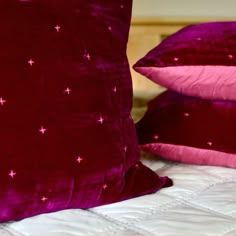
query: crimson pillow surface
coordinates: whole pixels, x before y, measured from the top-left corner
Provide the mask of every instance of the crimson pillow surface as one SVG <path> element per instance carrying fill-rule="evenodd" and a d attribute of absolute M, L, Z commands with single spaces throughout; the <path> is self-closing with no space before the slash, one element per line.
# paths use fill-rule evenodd
<path fill-rule="evenodd" d="M 130 116 L 132 89 L 128 62 L 126 56 L 126 45 L 128 36 L 132 4 L 132 0 L 119 0 L 115 1 L 101 0 L 34 0 L 30 1 L 2 0 L 0 4 L 0 104 L 0 222 L 20 219 L 42 213 L 51 212 L 71 208 L 87 208 L 119 201 L 137 196 L 154 192 L 160 188 L 172 184 L 168 177 L 160 177 L 142 164 L 139 160 L 135 129 Z"/>
<path fill-rule="evenodd" d="M 216 101 L 208 100 L 182 95 L 172 91 L 167 91 L 158 96 L 150 102 L 148 109 L 144 116 L 136 125 L 140 146 L 142 150 L 156 154 L 168 159 L 186 163 L 197 164 L 224 166 L 236 168 L 236 141 L 235 137 L 236 129 L 236 101 Z"/>
<path fill-rule="evenodd" d="M 194 96 L 209 99 L 236 100 L 236 40 L 236 22 L 210 22 L 187 26 L 168 37 L 137 62 L 134 66 L 135 70 L 145 76 L 157 83 L 167 88 L 186 95 Z"/>

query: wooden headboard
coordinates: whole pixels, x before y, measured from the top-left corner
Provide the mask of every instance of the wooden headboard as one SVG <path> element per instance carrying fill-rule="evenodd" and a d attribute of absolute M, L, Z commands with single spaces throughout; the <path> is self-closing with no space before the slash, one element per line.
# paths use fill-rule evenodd
<path fill-rule="evenodd" d="M 224 18 L 170 18 L 166 18 L 162 17 L 160 18 L 133 18 L 132 21 L 130 30 L 128 46 L 127 51 L 130 64 L 133 82 L 133 86 L 134 92 L 140 92 L 148 90 L 151 92 L 151 90 L 155 90 L 158 86 L 149 80 L 145 78 L 137 73 L 132 69 L 132 65 L 139 59 L 145 55 L 146 53 L 160 42 L 162 38 L 175 32 L 186 25 L 204 22 L 215 21 L 228 21 L 232 20 L 236 21 L 236 19 Z"/>

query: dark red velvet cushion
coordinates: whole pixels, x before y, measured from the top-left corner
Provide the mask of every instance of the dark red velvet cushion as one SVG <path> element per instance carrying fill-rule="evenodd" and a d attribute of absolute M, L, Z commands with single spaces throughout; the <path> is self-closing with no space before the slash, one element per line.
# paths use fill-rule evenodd
<path fill-rule="evenodd" d="M 119 201 L 137 196 L 154 192 L 160 188 L 172 184 L 166 176 L 162 178 L 140 163 L 135 131 L 130 114 L 132 93 L 130 73 L 126 55 L 126 46 L 130 23 L 132 0 L 104 0 L 35 0 L 29 1 L 1 0 L 0 5 L 0 188 L 0 222 L 20 219 L 41 213 L 57 211 L 68 208 L 87 208 Z"/>
<path fill-rule="evenodd" d="M 236 129 L 236 101 L 217 101 L 207 100 L 186 96 L 170 91 L 166 91 L 151 101 L 147 111 L 143 118 L 136 124 L 137 132 L 141 149 L 161 156 L 169 159 L 186 163 L 225 166 L 236 168 L 236 141 L 235 137 Z"/>
<path fill-rule="evenodd" d="M 236 22 L 209 22 L 205 23 L 197 24 L 187 26 L 173 34 L 169 36 L 137 62 L 134 66 L 135 70 L 155 82 L 167 88 L 185 95 L 194 96 L 209 99 L 236 100 L 236 43 Z"/>

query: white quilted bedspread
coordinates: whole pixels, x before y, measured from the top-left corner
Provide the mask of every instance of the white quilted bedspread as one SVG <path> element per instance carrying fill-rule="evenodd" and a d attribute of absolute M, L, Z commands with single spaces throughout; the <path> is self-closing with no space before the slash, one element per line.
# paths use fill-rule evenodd
<path fill-rule="evenodd" d="M 144 158 L 144 162 L 161 175 L 169 175 L 174 181 L 174 187 L 164 189 L 154 194 L 148 195 L 118 203 L 86 210 L 67 210 L 55 213 L 41 215 L 16 222 L 4 224 L 0 224 L 0 236 L 7 236 L 17 235 L 48 236 L 102 235 L 147 235 L 170 236 L 236 236 L 236 169 L 216 167 L 188 165 L 165 161 L 152 156 Z"/>

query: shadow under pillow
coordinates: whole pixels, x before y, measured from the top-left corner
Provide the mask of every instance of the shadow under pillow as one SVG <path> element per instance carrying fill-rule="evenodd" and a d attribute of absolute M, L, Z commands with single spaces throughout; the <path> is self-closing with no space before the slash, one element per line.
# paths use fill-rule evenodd
<path fill-rule="evenodd" d="M 236 102 L 206 100 L 187 96 L 168 90 L 155 98 L 150 103 L 147 111 L 144 116 L 136 125 L 140 148 L 145 151 L 158 155 L 168 159 L 186 163 L 208 165 L 223 166 L 236 168 L 236 141 L 235 137 L 236 129 Z"/>

